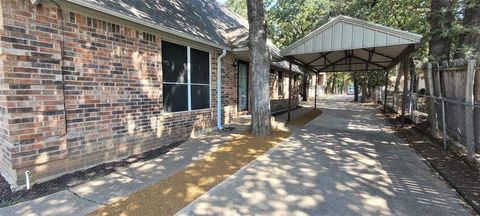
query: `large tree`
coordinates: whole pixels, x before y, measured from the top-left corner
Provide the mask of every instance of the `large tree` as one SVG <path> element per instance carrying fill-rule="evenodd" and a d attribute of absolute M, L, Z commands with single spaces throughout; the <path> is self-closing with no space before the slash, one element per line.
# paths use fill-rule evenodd
<path fill-rule="evenodd" d="M 258 136 L 267 135 L 271 135 L 272 131 L 271 121 L 270 104 L 269 72 L 270 64 L 270 55 L 267 43 L 267 36 L 266 23 L 263 2 L 262 0 L 247 0 L 248 17 L 249 27 L 249 39 L 250 61 L 252 64 L 253 99 L 252 108 L 252 118 L 251 125 L 252 133 Z"/>
<path fill-rule="evenodd" d="M 479 57 L 480 51 L 480 0 L 466 0 L 464 5 L 465 9 L 464 17 L 463 22 L 463 26 L 465 29 L 465 38 L 462 45 L 466 57 L 472 57 L 474 56 Z"/>
<path fill-rule="evenodd" d="M 431 10 L 428 18 L 430 25 L 429 55 L 429 58 L 434 61 L 447 60 L 450 58 L 450 53 L 452 44 L 452 40 L 449 36 L 449 31 L 451 31 L 453 24 L 455 20 L 455 1 L 449 0 L 432 0 L 430 7 Z"/>

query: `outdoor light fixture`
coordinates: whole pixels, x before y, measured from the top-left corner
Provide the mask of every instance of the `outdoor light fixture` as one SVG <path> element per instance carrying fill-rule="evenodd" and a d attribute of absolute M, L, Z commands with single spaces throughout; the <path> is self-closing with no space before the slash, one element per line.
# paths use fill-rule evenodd
<path fill-rule="evenodd" d="M 239 59 L 235 58 L 232 64 L 233 67 L 236 68 L 238 64 L 238 60 Z"/>

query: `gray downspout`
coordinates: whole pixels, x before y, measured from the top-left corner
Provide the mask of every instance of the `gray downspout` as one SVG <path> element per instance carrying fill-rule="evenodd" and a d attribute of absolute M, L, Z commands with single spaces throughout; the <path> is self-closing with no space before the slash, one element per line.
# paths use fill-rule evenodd
<path fill-rule="evenodd" d="M 222 117 L 221 92 L 221 80 L 222 64 L 221 62 L 222 58 L 226 55 L 226 51 L 224 48 L 223 51 L 221 55 L 217 57 L 217 90 L 216 94 L 217 98 L 216 97 L 217 103 L 217 128 L 218 130 L 222 130 Z"/>

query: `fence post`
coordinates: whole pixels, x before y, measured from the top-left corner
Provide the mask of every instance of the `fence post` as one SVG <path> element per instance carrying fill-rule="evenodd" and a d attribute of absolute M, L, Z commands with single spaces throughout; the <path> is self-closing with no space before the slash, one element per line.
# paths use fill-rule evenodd
<path fill-rule="evenodd" d="M 474 124 L 473 120 L 474 116 L 473 114 L 474 106 L 473 100 L 474 102 L 474 78 L 475 74 L 476 60 L 473 59 L 468 61 L 468 64 L 466 74 L 465 97 L 465 121 L 466 139 L 467 155 L 469 159 L 473 158 L 475 153 L 474 134 Z"/>
<path fill-rule="evenodd" d="M 446 125 L 445 110 L 445 102 L 443 97 L 441 97 L 441 104 L 442 120 L 442 127 L 443 139 L 444 149 L 446 149 L 448 148 L 447 143 L 447 129 Z"/>
<path fill-rule="evenodd" d="M 442 124 L 442 131 L 444 148 L 446 149 L 448 148 L 447 143 L 447 131 L 445 115 L 445 103 L 444 99 L 442 95 L 442 90 L 441 86 L 440 77 L 441 70 L 439 68 L 441 67 L 438 67 L 439 71 L 438 69 L 436 76 L 435 77 L 435 81 L 438 88 L 438 97 L 440 98 L 441 106 Z"/>

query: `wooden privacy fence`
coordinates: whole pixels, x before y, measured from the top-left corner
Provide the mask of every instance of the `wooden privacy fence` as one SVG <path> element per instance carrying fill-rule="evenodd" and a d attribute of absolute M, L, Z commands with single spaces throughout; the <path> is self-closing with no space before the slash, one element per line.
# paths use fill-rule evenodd
<path fill-rule="evenodd" d="M 440 131 L 443 137 L 443 144 L 446 149 L 451 141 L 455 141 L 463 146 L 469 158 L 473 158 L 476 152 L 480 154 L 480 71 L 478 66 L 476 60 L 467 60 L 460 59 L 438 63 L 429 63 L 422 69 L 425 79 L 425 92 L 416 92 L 414 88 L 410 85 L 405 104 L 406 113 L 406 117 L 416 124 L 421 124 L 436 131 Z M 387 106 L 398 112 L 401 110 L 402 98 L 402 91 L 395 94 L 387 91 Z M 376 91 L 379 97 L 383 98 L 383 89 L 379 88 Z"/>

